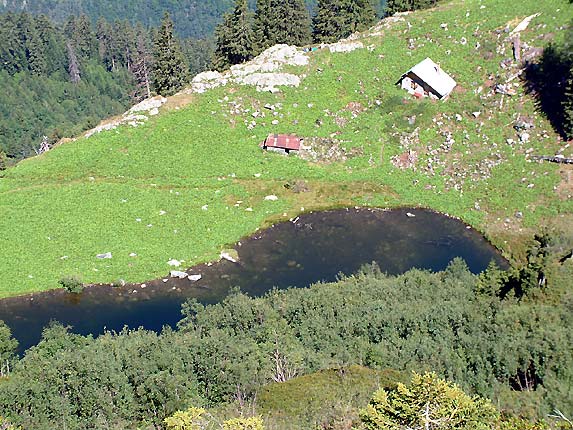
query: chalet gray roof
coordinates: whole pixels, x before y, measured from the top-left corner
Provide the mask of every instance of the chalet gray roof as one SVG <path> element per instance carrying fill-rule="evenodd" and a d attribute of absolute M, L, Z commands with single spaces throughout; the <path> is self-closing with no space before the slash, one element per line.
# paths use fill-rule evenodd
<path fill-rule="evenodd" d="M 456 85 L 455 80 L 444 71 L 443 71 L 439 65 L 434 62 L 429 58 L 427 58 L 422 61 L 410 69 L 408 73 L 412 72 L 432 88 L 441 98 L 445 97 L 453 90 Z"/>

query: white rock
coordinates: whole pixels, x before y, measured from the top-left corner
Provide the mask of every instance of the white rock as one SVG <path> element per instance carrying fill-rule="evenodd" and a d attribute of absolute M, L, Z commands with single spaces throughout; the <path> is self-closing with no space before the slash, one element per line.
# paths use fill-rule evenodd
<path fill-rule="evenodd" d="M 208 205 L 204 205 L 200 208 L 205 211 L 208 210 Z"/>
<path fill-rule="evenodd" d="M 409 212 L 407 212 L 406 215 L 408 217 L 415 217 L 415 215 Z"/>
<path fill-rule="evenodd" d="M 181 262 L 175 259 L 172 259 L 168 261 L 167 264 L 174 267 L 178 267 L 181 266 Z"/>
<path fill-rule="evenodd" d="M 170 276 L 173 278 L 177 278 L 182 279 L 187 277 L 189 275 L 185 272 L 175 270 L 171 270 L 173 271 L 170 271 Z"/>
<path fill-rule="evenodd" d="M 220 258 L 235 263 L 237 263 L 237 260 L 235 259 L 226 252 L 221 252 L 220 254 Z"/>
<path fill-rule="evenodd" d="M 269 195 L 265 196 L 264 200 L 271 201 L 277 201 L 278 199 L 279 198 L 275 195 Z"/>
<path fill-rule="evenodd" d="M 162 106 L 167 100 L 165 97 L 159 96 L 158 96 L 144 100 L 136 105 L 129 109 L 128 113 L 132 113 L 144 111 L 149 111 L 153 109 L 156 109 Z"/>
<path fill-rule="evenodd" d="M 345 53 L 364 48 L 363 42 L 355 42 L 341 41 L 336 43 L 325 45 L 332 53 Z"/>
<path fill-rule="evenodd" d="M 107 252 L 107 253 L 98 254 L 95 256 L 99 259 L 110 259 L 112 258 L 112 254 L 111 252 Z"/>
<path fill-rule="evenodd" d="M 187 277 L 190 281 L 194 282 L 199 280 L 203 277 L 202 276 L 201 274 L 192 274 Z"/>

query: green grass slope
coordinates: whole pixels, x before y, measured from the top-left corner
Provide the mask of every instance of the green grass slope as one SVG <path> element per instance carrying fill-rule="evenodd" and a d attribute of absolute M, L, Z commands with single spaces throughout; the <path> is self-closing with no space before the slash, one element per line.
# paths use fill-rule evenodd
<path fill-rule="evenodd" d="M 571 173 L 558 165 L 528 162 L 526 153 L 554 154 L 562 144 L 516 78 L 515 97 L 492 93 L 493 83 L 505 83 L 518 68 L 503 69 L 499 63 L 512 55 L 504 28 L 513 28 L 528 15 L 541 12 L 521 35 L 522 42 L 538 48 L 560 38 L 568 17 L 573 16 L 573 5 L 566 1 L 453 0 L 431 9 L 388 20 L 361 38 L 366 48 L 347 53 L 330 53 L 326 48 L 311 53 L 309 66 L 289 69 L 303 78 L 300 88 L 284 89 L 280 94 L 260 93 L 251 88 L 230 85 L 196 96 L 185 108 L 166 110 L 137 128 L 126 126 L 62 145 L 38 157 L 24 161 L 2 173 L 0 183 L 0 298 L 58 287 L 59 278 L 77 276 L 87 283 L 126 281 L 139 282 L 166 275 L 170 258 L 182 260 L 188 265 L 218 258 L 219 251 L 268 223 L 293 216 L 299 211 L 345 205 L 395 206 L 404 205 L 425 206 L 460 217 L 482 231 L 510 257 L 520 258 L 520 244 L 543 224 L 572 225 L 571 183 L 564 180 Z M 357 156 L 334 163 L 311 163 L 295 157 L 262 152 L 258 145 L 269 132 L 290 132 L 307 137 L 335 138 L 348 150 L 355 149 Z M 414 101 L 394 85 L 402 73 L 429 55 L 458 81 L 458 88 L 446 102 Z M 513 126 L 519 114 L 530 118 L 534 124 L 529 143 L 519 143 Z M 391 163 L 392 158 L 411 149 L 419 157 L 413 168 L 399 169 Z M 308 192 L 296 193 L 284 185 L 297 180 L 307 181 Z M 267 113 L 251 131 L 246 126 L 257 108 Z M 262 107 L 267 102 L 278 106 L 276 117 Z M 95 254 L 112 252 L 113 259 L 99 260 Z M 280 197 L 276 202 L 263 199 L 269 193 Z"/>

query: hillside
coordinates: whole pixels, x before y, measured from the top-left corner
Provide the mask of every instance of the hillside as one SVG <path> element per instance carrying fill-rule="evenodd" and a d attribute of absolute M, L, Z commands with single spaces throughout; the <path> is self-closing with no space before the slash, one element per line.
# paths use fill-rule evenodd
<path fill-rule="evenodd" d="M 63 22 L 71 15 L 86 14 L 95 23 L 100 16 L 109 21 L 120 20 L 129 20 L 132 24 L 141 23 L 149 27 L 158 26 L 165 10 L 170 13 L 175 22 L 175 29 L 180 37 L 204 38 L 212 35 L 215 27 L 220 21 L 223 14 L 231 9 L 233 4 L 233 0 L 215 0 L 203 1 L 191 0 L 161 1 L 141 0 L 124 0 L 120 3 L 112 0 L 84 1 L 70 0 L 36 0 L 32 1 L 20 0 L 6 0 L 0 3 L 0 13 L 7 11 L 19 12 L 23 10 L 36 15 L 45 14 L 56 21 Z M 307 5 L 311 10 L 316 4 L 316 0 L 306 0 Z M 379 8 L 381 12 L 384 2 L 380 2 Z M 251 6 L 254 7 L 256 1 L 250 1 Z"/>
<path fill-rule="evenodd" d="M 3 172 L 0 181 L 0 265 L 2 272 L 1 297 L 55 288 L 62 277 L 77 276 L 87 283 L 126 281 L 141 282 L 167 274 L 171 257 L 189 264 L 217 259 L 221 250 L 266 224 L 294 216 L 302 211 L 344 205 L 381 206 L 425 206 L 457 216 L 482 231 L 515 262 L 523 256 L 524 244 L 543 225 L 572 229 L 571 169 L 560 165 L 530 162 L 528 154 L 555 155 L 563 145 L 518 78 L 511 78 L 521 70 L 511 62 L 511 47 L 507 32 L 529 15 L 540 13 L 521 34 L 522 47 L 541 47 L 561 38 L 573 6 L 565 0 L 511 2 L 503 0 L 454 0 L 432 10 L 390 18 L 358 38 L 364 47 L 343 53 L 322 49 L 308 53 L 308 66 L 287 66 L 284 70 L 301 78 L 301 85 L 272 94 L 234 83 L 202 93 L 183 94 L 168 101 L 158 114 L 137 127 L 127 125 L 65 144 Z M 429 56 L 458 81 L 456 92 L 445 102 L 415 101 L 394 85 L 402 73 Z M 270 133 L 288 132 L 343 149 L 338 159 L 323 158 L 313 162 L 261 152 L 258 144 Z M 395 167 L 396 157 L 416 153 L 412 167 Z M 509 82 L 516 95 L 495 93 L 495 85 Z M 305 181 L 308 192 L 293 192 L 295 182 Z M 97 259 L 96 254 L 111 252 L 113 259 Z M 522 124 L 527 124 L 529 139 L 524 138 Z M 266 195 L 278 195 L 278 201 L 265 200 Z M 561 153 L 571 157 L 570 146 Z"/>

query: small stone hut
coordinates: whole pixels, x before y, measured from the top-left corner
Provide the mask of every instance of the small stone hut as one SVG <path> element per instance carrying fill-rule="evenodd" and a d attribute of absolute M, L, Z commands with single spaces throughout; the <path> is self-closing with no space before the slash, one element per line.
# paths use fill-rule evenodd
<path fill-rule="evenodd" d="M 446 99 L 457 84 L 454 79 L 441 69 L 442 68 L 428 57 L 421 62 L 414 66 L 409 71 L 402 75 L 400 79 L 397 83 L 411 94 L 419 98 L 425 97 L 429 97 L 437 99 Z"/>

